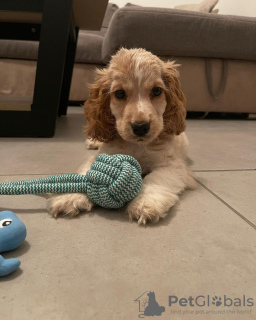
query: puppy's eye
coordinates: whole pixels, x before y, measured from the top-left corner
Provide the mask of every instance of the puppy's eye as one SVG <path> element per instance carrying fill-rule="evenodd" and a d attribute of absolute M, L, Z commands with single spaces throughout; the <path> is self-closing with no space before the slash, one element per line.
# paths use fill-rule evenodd
<path fill-rule="evenodd" d="M 115 94 L 116 98 L 120 99 L 124 99 L 126 95 L 124 90 L 119 90 L 115 91 Z"/>
<path fill-rule="evenodd" d="M 160 96 L 162 92 L 162 89 L 159 87 L 154 87 L 152 90 L 152 95 L 155 96 Z"/>

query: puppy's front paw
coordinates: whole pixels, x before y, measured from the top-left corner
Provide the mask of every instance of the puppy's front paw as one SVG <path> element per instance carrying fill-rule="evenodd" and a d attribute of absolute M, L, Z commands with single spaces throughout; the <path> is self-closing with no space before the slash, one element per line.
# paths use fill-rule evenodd
<path fill-rule="evenodd" d="M 93 206 L 93 204 L 90 200 L 86 194 L 79 193 L 73 193 L 71 194 L 67 194 L 55 196 L 52 198 L 48 200 L 47 209 L 52 216 L 56 218 L 60 215 L 67 215 L 73 217 L 77 215 L 82 212 L 91 210 Z"/>
<path fill-rule="evenodd" d="M 129 217 L 130 220 L 137 220 L 139 225 L 143 224 L 145 225 L 148 221 L 154 222 L 158 222 L 160 218 L 164 218 L 167 214 L 164 212 L 159 211 L 157 208 L 153 207 L 145 202 L 143 203 L 138 202 L 134 202 L 129 205 L 127 210 Z"/>
<path fill-rule="evenodd" d="M 145 224 L 149 221 L 154 222 L 158 222 L 160 218 L 164 218 L 166 216 L 166 212 L 178 201 L 178 196 L 169 193 L 168 194 L 159 194 L 148 192 L 143 193 L 137 196 L 127 207 L 127 211 L 130 220 L 138 220 L 138 224 Z"/>

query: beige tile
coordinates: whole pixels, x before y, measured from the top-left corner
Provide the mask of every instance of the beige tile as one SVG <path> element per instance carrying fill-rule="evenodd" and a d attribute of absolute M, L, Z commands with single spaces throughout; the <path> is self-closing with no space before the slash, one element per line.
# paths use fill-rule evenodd
<path fill-rule="evenodd" d="M 187 134 L 190 142 L 189 155 L 193 162 L 192 168 L 195 170 L 214 170 L 243 169 L 256 169 L 256 128 L 255 121 L 228 121 L 206 120 L 187 120 Z"/>
<path fill-rule="evenodd" d="M 82 108 L 77 108 L 73 109 L 70 109 L 68 117 L 57 118 L 57 122 L 56 135 L 52 138 L 0 138 L 0 175 L 31 174 L 47 174 L 68 173 L 77 172 L 78 167 L 88 159 L 88 152 L 91 154 L 96 151 L 87 151 L 85 144 L 85 138 L 82 132 L 82 127 L 84 124 L 83 114 Z"/>
<path fill-rule="evenodd" d="M 200 181 L 213 192 L 247 219 L 256 225 L 256 199 L 255 195 L 256 185 L 256 170 L 252 171 L 237 171 L 215 172 L 198 172 L 197 175 Z"/>
<path fill-rule="evenodd" d="M 135 223 L 129 223 L 121 210 L 113 211 L 96 208 L 92 214 L 84 214 L 75 219 L 53 219 L 46 212 L 44 199 L 31 196 L 1 197 L 1 207 L 12 209 L 26 224 L 28 233 L 26 242 L 20 247 L 4 257 L 18 257 L 22 260 L 21 271 L 0 279 L 0 302 L 1 318 L 12 320 L 50 320 L 82 320 L 87 319 L 102 320 L 137 319 L 139 314 L 138 302 L 133 301 L 146 291 L 154 291 L 159 305 L 165 306 L 165 311 L 159 319 L 184 319 L 251 320 L 256 318 L 255 306 L 251 308 L 243 307 L 190 307 L 168 306 L 168 296 L 173 295 L 186 298 L 190 296 L 207 295 L 227 296 L 231 298 L 252 297 L 256 303 L 255 289 L 256 281 L 256 231 L 200 185 L 196 191 L 187 191 L 182 197 L 180 204 L 171 210 L 168 217 L 159 224 L 140 227 Z M 241 316 L 236 314 L 231 316 L 223 315 L 171 315 L 171 311 L 212 311 L 225 310 L 253 310 L 251 315 Z M 1 178 L 2 182 L 9 177 Z"/>

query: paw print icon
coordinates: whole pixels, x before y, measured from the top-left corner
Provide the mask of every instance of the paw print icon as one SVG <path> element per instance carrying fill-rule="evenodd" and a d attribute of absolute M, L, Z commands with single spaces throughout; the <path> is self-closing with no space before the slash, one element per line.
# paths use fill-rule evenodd
<path fill-rule="evenodd" d="M 221 305 L 222 304 L 221 297 L 218 297 L 216 296 L 212 298 L 212 304 L 217 306 L 217 307 Z"/>

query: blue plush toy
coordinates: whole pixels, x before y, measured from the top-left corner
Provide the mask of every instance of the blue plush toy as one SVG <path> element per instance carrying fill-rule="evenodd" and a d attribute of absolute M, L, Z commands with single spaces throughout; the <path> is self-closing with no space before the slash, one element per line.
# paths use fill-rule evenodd
<path fill-rule="evenodd" d="M 22 244 L 26 237 L 26 228 L 24 224 L 13 212 L 9 211 L 1 211 L 0 214 L 0 253 L 12 250 L 16 248 Z M 9 274 L 18 269 L 21 263 L 20 260 L 14 258 L 8 259 L 4 259 L 0 254 L 0 276 L 4 276 Z"/>

